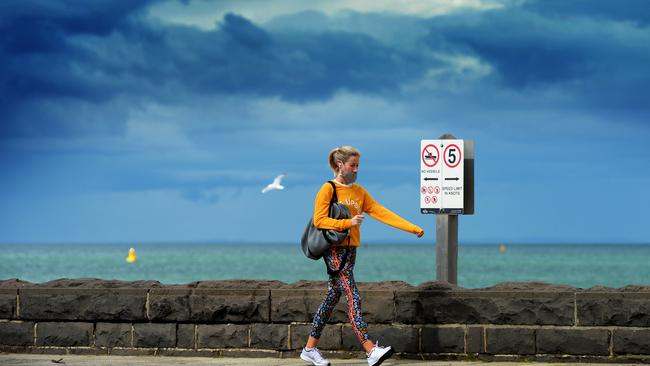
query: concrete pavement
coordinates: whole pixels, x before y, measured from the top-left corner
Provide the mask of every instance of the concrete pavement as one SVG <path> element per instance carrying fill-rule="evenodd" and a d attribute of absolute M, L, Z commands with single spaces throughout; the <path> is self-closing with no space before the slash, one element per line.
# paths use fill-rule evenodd
<path fill-rule="evenodd" d="M 5 366 L 27 365 L 44 366 L 54 366 L 58 365 L 71 366 L 136 366 L 159 365 L 199 365 L 222 366 L 304 366 L 308 364 L 299 359 L 257 358 L 225 358 L 191 357 L 136 356 L 103 356 L 71 355 L 46 355 L 24 354 L 0 354 L 0 365 Z M 382 366 L 414 365 L 423 366 L 472 366 L 476 365 L 491 366 L 512 366 L 523 364 L 537 366 L 630 366 L 635 364 L 572 363 L 512 362 L 455 361 L 430 361 L 396 360 L 389 359 Z M 343 366 L 347 365 L 366 366 L 366 359 L 330 359 L 332 366 Z"/>

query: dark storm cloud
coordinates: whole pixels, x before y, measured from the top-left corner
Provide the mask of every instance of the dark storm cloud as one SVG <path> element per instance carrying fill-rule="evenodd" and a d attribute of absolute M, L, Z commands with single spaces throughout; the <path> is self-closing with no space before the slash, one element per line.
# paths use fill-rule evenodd
<path fill-rule="evenodd" d="M 87 34 L 106 35 L 121 25 L 124 19 L 149 5 L 154 1 L 106 0 L 85 1 L 81 0 L 64 1 L 43 1 L 25 0 L 23 1 L 8 1 L 0 4 L 0 26 L 3 32 L 3 46 L 13 53 L 41 52 L 56 51 L 61 48 L 65 48 L 65 37 L 69 35 L 86 33 Z"/>
<path fill-rule="evenodd" d="M 579 40 L 565 34 L 560 35 L 560 30 L 547 20 L 532 14 L 519 11 L 494 11 L 477 19 L 473 16 L 455 16 L 436 23 L 432 28 L 431 43 L 434 48 L 440 45 L 449 49 L 460 50 L 467 53 L 473 52 L 481 58 L 496 67 L 506 83 L 513 87 L 523 87 L 533 84 L 568 80 L 581 77 L 589 71 L 585 68 L 585 61 L 592 56 L 589 49 L 579 44 Z"/>
<path fill-rule="evenodd" d="M 256 26 L 246 18 L 232 14 L 225 14 L 225 22 L 223 23 L 222 30 L 243 46 L 252 49 L 262 49 L 271 43 L 271 38 L 267 32 Z"/>
<path fill-rule="evenodd" d="M 650 28 L 632 22 L 620 22 L 616 20 L 633 11 L 617 12 L 618 6 L 615 2 L 599 3 L 598 18 L 587 17 L 596 11 L 583 12 L 576 2 L 573 7 L 566 6 L 564 2 L 545 2 L 529 3 L 523 8 L 507 8 L 476 14 L 459 14 L 430 19 L 430 33 L 426 41 L 433 49 L 474 55 L 483 61 L 493 66 L 497 73 L 497 83 L 507 88 L 521 91 L 560 88 L 572 98 L 597 107 L 606 106 L 617 108 L 647 108 L 642 95 L 646 95 L 650 81 L 650 73 L 647 66 L 650 62 Z M 607 18 L 607 9 L 619 15 Z M 564 14 L 560 18 L 549 14 Z"/>
<path fill-rule="evenodd" d="M 524 8 L 541 15 L 565 18 L 570 17 L 585 17 L 594 19 L 624 21 L 635 22 L 641 25 L 648 25 L 650 22 L 650 7 L 647 0 L 621 0 L 617 1 L 607 0 L 538 0 L 529 2 L 522 4 Z"/>
<path fill-rule="evenodd" d="M 0 94 L 0 108 L 7 121 L 0 128 L 2 136 L 50 134 L 74 134 L 76 130 L 90 131 L 77 126 L 88 124 L 72 114 L 61 113 L 61 105 L 67 105 L 66 110 L 96 110 L 108 105 L 123 111 L 144 101 L 177 102 L 197 94 L 208 95 L 276 96 L 296 102 L 327 99 L 340 89 L 377 94 L 396 92 L 402 82 L 418 78 L 426 69 L 425 65 L 430 62 L 420 55 L 406 54 L 363 34 L 336 32 L 302 34 L 294 33 L 272 34 L 239 15 L 227 14 L 216 29 L 207 31 L 191 27 L 166 25 L 139 17 L 141 7 L 129 6 L 130 2 L 92 2 L 90 9 L 77 3 L 82 10 L 70 10 L 56 2 L 26 2 L 2 16 L 0 45 L 3 73 Z M 109 131 L 120 133 L 124 118 L 111 118 L 112 128 L 99 128 L 98 133 Z M 118 117 L 119 112 L 112 112 L 107 117 Z"/>
<path fill-rule="evenodd" d="M 167 35 L 169 54 L 179 70 L 180 75 L 167 75 L 180 80 L 186 89 L 214 93 L 225 93 L 260 96 L 276 96 L 296 102 L 327 99 L 340 89 L 378 94 L 396 91 L 401 83 L 422 76 L 428 61 L 423 56 L 406 54 L 363 34 L 339 32 L 326 32 L 314 34 L 287 33 L 271 34 L 243 17 L 233 14 L 227 14 L 217 30 L 205 32 L 194 29 L 175 30 Z M 182 52 L 171 52 L 178 49 L 175 45 L 186 45 Z"/>
<path fill-rule="evenodd" d="M 104 37 L 124 26 L 125 20 L 138 15 L 151 1 L 109 0 L 89 1 L 14 1 L 0 3 L 0 94 L 0 111 L 3 116 L 0 132 L 1 137 L 16 135 L 66 135 L 79 129 L 75 114 L 88 114 L 75 112 L 97 108 L 97 112 L 116 105 L 104 104 L 115 94 L 115 89 L 91 76 L 96 70 L 97 55 L 71 42 L 72 38 L 81 36 Z M 81 126 L 81 130 L 85 132 L 96 129 L 104 131 L 114 128 L 102 124 L 94 126 Z M 107 116 L 122 115 L 120 110 L 111 112 Z M 86 117 L 88 124 L 96 122 L 97 118 Z"/>
<path fill-rule="evenodd" d="M 170 105 L 200 96 L 278 97 L 296 103 L 327 99 L 342 90 L 391 98 L 402 97 L 402 86 L 418 81 L 426 74 L 449 65 L 432 57 L 430 51 L 473 55 L 492 67 L 496 74 L 466 83 L 467 88 L 492 93 L 502 88 L 527 91 L 560 88 L 572 100 L 624 109 L 644 108 L 650 77 L 646 66 L 649 62 L 647 16 L 643 2 L 625 2 L 640 10 L 621 9 L 612 2 L 597 2 L 591 10 L 585 2 L 524 2 L 522 6 L 484 12 L 475 12 L 434 17 L 419 23 L 431 31 L 422 41 L 431 49 L 407 47 L 360 32 L 350 31 L 288 29 L 271 31 L 239 15 L 229 13 L 211 30 L 162 23 L 143 16 L 149 2 L 107 1 L 88 2 L 24 1 L 1 4 L 0 15 L 0 112 L 3 116 L 0 138 L 20 136 L 94 134 L 121 134 L 129 111 L 151 100 Z M 401 30 L 410 44 L 418 44 L 418 32 Z"/>

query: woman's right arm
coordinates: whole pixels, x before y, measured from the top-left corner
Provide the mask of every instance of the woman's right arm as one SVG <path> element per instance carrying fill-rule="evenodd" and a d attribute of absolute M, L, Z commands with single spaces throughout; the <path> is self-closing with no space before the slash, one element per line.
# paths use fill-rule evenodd
<path fill-rule="evenodd" d="M 334 219 L 329 217 L 329 208 L 330 202 L 333 192 L 333 188 L 330 183 L 325 183 L 319 191 L 316 197 L 314 205 L 314 214 L 313 221 L 315 226 L 320 229 L 333 229 L 338 231 L 342 231 L 348 229 L 352 226 L 352 219 Z"/>

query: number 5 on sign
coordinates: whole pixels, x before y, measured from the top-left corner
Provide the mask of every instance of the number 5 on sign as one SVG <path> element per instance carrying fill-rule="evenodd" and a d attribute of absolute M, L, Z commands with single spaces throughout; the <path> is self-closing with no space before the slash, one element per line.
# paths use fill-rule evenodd
<path fill-rule="evenodd" d="M 462 144 L 462 140 L 460 140 L 460 143 L 451 143 L 447 145 L 444 151 L 445 161 L 447 167 L 452 168 L 457 167 L 462 159 L 462 147 L 457 146 Z"/>
<path fill-rule="evenodd" d="M 443 178 L 442 185 L 442 208 L 446 213 L 457 214 L 462 214 L 464 210 L 464 169 L 463 162 L 464 140 L 439 140 L 443 151 L 444 163 L 442 169 L 442 174 Z"/>

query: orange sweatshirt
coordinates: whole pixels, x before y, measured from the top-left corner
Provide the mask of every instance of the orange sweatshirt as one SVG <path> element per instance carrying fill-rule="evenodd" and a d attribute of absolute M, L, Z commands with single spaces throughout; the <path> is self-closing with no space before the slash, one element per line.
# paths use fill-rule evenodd
<path fill-rule="evenodd" d="M 357 184 L 352 184 L 352 186 L 348 186 L 334 182 L 337 188 L 337 195 L 338 201 L 349 207 L 351 217 L 366 212 L 372 217 L 384 223 L 405 231 L 416 234 L 422 231 L 421 228 L 405 220 L 391 211 L 376 202 L 366 190 Z M 360 225 L 352 227 L 352 219 L 333 219 L 328 216 L 330 200 L 332 196 L 332 185 L 326 182 L 322 186 L 317 195 L 315 200 L 313 221 L 315 226 L 320 229 L 331 229 L 342 231 L 346 229 L 350 229 L 348 238 L 338 246 L 353 246 L 358 247 L 360 244 Z"/>

